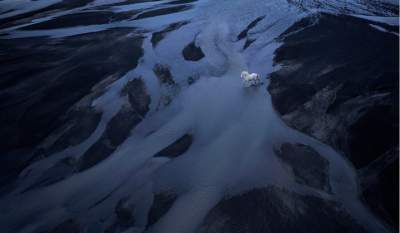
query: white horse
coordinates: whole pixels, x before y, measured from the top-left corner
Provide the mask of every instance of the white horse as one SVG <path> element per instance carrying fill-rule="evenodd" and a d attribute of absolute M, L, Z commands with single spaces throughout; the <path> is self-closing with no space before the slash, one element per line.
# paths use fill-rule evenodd
<path fill-rule="evenodd" d="M 242 77 L 243 84 L 245 87 L 258 86 L 262 84 L 259 74 L 254 73 L 250 73 L 247 71 L 243 71 L 241 74 L 241 79 Z"/>

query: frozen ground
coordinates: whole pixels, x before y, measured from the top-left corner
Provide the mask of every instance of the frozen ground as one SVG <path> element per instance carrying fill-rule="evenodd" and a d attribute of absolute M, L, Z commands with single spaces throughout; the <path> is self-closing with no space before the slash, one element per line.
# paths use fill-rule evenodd
<path fill-rule="evenodd" d="M 377 22 L 392 23 L 399 19 L 384 11 L 378 18 L 375 11 L 365 7 L 361 1 L 301 1 L 301 7 L 286 0 L 254 1 L 211 0 L 195 1 L 145 1 L 138 3 L 134 1 L 101 1 L 97 0 L 75 8 L 34 15 L 31 21 L 7 25 L 0 30 L 1 40 L 48 37 L 57 41 L 90 33 L 106 32 L 111 29 L 135 29 L 132 33 L 143 35 L 143 54 L 137 66 L 106 86 L 104 90 L 89 99 L 91 107 L 102 113 L 101 119 L 95 129 L 87 139 L 32 163 L 21 172 L 14 188 L 0 197 L 0 225 L 3 232 L 38 232 L 54 226 L 68 219 L 78 219 L 82 232 L 101 232 L 114 221 L 111 213 L 119 200 L 124 199 L 134 206 L 135 225 L 127 227 L 124 232 L 140 232 L 146 229 L 147 215 L 153 201 L 154 193 L 172 192 L 178 196 L 166 215 L 146 230 L 150 232 L 181 233 L 195 232 L 209 211 L 225 196 L 232 196 L 256 188 L 274 186 L 299 194 L 313 196 L 340 203 L 355 221 L 369 232 L 391 232 L 359 199 L 359 186 L 355 170 L 345 157 L 328 146 L 287 126 L 281 120 L 272 107 L 271 98 L 266 88 L 269 74 L 281 68 L 273 65 L 274 51 L 282 44 L 277 38 L 294 23 L 307 16 L 314 16 L 314 21 L 318 21 L 318 12 L 348 13 Z M 141 121 L 107 158 L 83 172 L 76 172 L 53 184 L 30 190 L 59 160 L 69 157 L 79 160 L 87 149 L 101 137 L 110 121 L 127 102 L 127 98 L 120 94 L 129 82 L 142 77 L 151 100 L 150 110 Z M 329 192 L 297 183 L 294 175 L 274 153 L 277 146 L 287 142 L 309 145 L 329 162 L 329 180 L 333 191 Z M 46 28 L 46 24 L 59 17 L 88 12 L 106 12 L 114 15 L 108 23 L 79 24 L 56 28 Z M 14 1 L 2 0 L 0 4 L 0 19 L 42 9 L 62 1 Z M 152 157 L 158 152 L 186 134 L 192 135 L 193 141 L 188 150 L 176 158 Z M 244 70 L 259 73 L 265 85 L 259 87 L 243 88 L 240 73 Z M 196 61 L 185 60 L 181 51 L 192 42 L 200 49 L 204 56 Z M 153 70 L 158 63 L 167 67 L 173 79 L 173 84 L 164 85 Z M 154 46 L 152 36 L 173 23 L 188 22 L 180 27 L 169 32 Z M 43 24 L 43 28 L 27 29 L 27 27 Z M 237 37 L 248 27 L 243 40 Z M 115 18 L 128 11 L 130 16 Z M 194 83 L 188 83 L 188 77 L 193 77 Z M 157 11 L 168 8 L 167 12 Z"/>

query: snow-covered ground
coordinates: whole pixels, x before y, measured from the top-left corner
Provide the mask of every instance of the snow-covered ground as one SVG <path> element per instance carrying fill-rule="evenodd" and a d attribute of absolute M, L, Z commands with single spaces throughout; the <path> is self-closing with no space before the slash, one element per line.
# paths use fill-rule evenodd
<path fill-rule="evenodd" d="M 20 176 L 24 177 L 29 170 L 28 179 L 22 179 L 17 189 L 0 200 L 0 224 L 7 227 L 5 232 L 30 232 L 38 226 L 56 223 L 71 216 L 79 217 L 94 229 L 101 229 L 101 220 L 109 218 L 109 211 L 117 199 L 129 195 L 134 203 L 145 206 L 138 210 L 138 216 L 144 216 L 151 203 L 152 191 L 172 190 L 178 194 L 178 198 L 168 213 L 149 231 L 171 233 L 193 233 L 210 209 L 226 194 L 236 194 L 255 187 L 277 186 L 302 194 L 322 196 L 342 203 L 352 216 L 373 233 L 387 231 L 360 201 L 357 181 L 354 169 L 346 159 L 331 148 L 286 126 L 273 109 L 270 96 L 266 89 L 268 74 L 280 68 L 273 66 L 273 53 L 280 43 L 276 38 L 295 22 L 319 10 L 330 11 L 343 7 L 341 1 L 325 1 L 327 8 L 318 8 L 313 5 L 307 10 L 291 5 L 285 0 L 253 1 L 229 0 L 212 1 L 208 0 L 195 2 L 190 10 L 146 18 L 118 21 L 107 24 L 86 25 L 56 29 L 24 30 L 23 27 L 40 23 L 68 14 L 89 11 L 91 7 L 110 4 L 110 2 L 98 0 L 86 6 L 38 18 L 32 22 L 3 29 L 4 38 L 38 37 L 45 36 L 59 38 L 116 28 L 140 28 L 145 36 L 143 45 L 144 53 L 139 66 L 109 86 L 105 93 L 93 101 L 92 105 L 103 112 L 102 120 L 92 135 L 83 143 L 32 164 Z M 143 77 L 152 100 L 150 113 L 131 133 L 130 137 L 107 159 L 87 171 L 75 174 L 53 185 L 21 194 L 20 192 L 35 183 L 36 179 L 49 167 L 67 154 L 74 154 L 78 157 L 99 138 L 107 123 L 120 109 L 124 100 L 119 93 L 128 81 L 139 76 Z M 288 171 L 274 153 L 274 146 L 284 142 L 301 143 L 312 146 L 329 161 L 332 193 L 324 193 L 296 183 L 292 173 Z M 170 105 L 160 108 L 156 100 L 160 99 L 163 92 L 152 70 L 156 64 L 168 65 L 174 80 L 181 88 Z M 5 0 L 0 2 L 0 19 L 42 8 L 60 1 L 13 1 Z M 194 136 L 194 143 L 184 155 L 172 160 L 151 157 L 189 131 Z M 163 7 L 168 1 L 138 3 L 129 3 L 108 8 L 114 13 Z M 198 62 L 185 61 L 180 51 L 194 39 L 206 57 Z M 240 77 L 243 70 L 259 73 L 266 84 L 252 89 L 244 89 Z M 191 22 L 169 33 L 154 49 L 150 40 L 152 32 L 161 30 L 170 24 L 183 21 Z M 250 23 L 258 17 L 264 17 L 246 33 L 255 42 L 243 51 L 245 40 L 238 41 L 236 37 Z M 188 76 L 200 77 L 192 86 L 185 83 Z M 368 19 L 386 22 L 399 18 L 372 18 L 368 15 Z M 110 193 L 111 197 L 95 207 L 89 208 Z M 354 13 L 367 13 L 363 8 L 358 12 L 356 3 L 351 4 Z M 23 222 L 30 217 L 30 224 Z M 134 232 L 138 229 L 131 229 L 126 232 Z M 16 202 L 20 208 L 15 208 Z"/>

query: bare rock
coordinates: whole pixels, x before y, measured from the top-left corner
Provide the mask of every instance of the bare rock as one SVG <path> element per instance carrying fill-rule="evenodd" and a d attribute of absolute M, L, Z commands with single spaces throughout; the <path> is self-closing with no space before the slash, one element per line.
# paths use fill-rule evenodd
<path fill-rule="evenodd" d="M 321 233 L 319 232 L 332 233 L 341 232 L 343 233 L 366 232 L 345 210 L 339 203 L 328 201 L 312 196 L 303 196 L 298 194 L 272 187 L 255 189 L 236 196 L 230 197 L 223 200 L 219 203 L 209 212 L 199 230 L 202 233 L 240 233 L 244 232 L 253 233 L 263 233 L 267 232 L 272 233 Z"/>
<path fill-rule="evenodd" d="M 280 146 L 280 148 L 275 150 L 275 154 L 283 161 L 290 166 L 295 176 L 296 182 L 315 188 L 329 192 L 331 191 L 329 180 L 329 162 L 324 158 L 316 151 L 311 147 L 306 145 L 300 144 L 295 144 L 285 143 Z"/>

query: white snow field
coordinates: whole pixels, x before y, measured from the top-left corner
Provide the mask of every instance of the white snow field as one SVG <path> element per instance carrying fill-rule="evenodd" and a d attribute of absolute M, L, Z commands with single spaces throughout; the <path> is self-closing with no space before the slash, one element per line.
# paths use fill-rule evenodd
<path fill-rule="evenodd" d="M 329 1 L 328 8 L 317 8 L 312 5 L 308 11 L 289 4 L 286 0 L 221 0 L 217 1 L 205 0 L 193 3 L 193 8 L 185 11 L 135 20 L 127 20 L 107 24 L 89 25 L 56 29 L 23 30 L 22 27 L 49 20 L 55 17 L 50 15 L 25 24 L 2 29 L 5 38 L 18 38 L 44 36 L 60 38 L 113 28 L 132 27 L 141 29 L 145 37 L 143 45 L 144 55 L 137 67 L 109 86 L 104 94 L 93 101 L 92 105 L 103 112 L 101 121 L 92 135 L 84 142 L 35 163 L 22 172 L 18 188 L 1 200 L 0 223 L 7 232 L 31 232 L 39 226 L 47 224 L 55 224 L 74 215 L 91 227 L 86 232 L 95 232 L 110 215 L 109 211 L 120 197 L 129 196 L 129 201 L 137 205 L 136 216 L 145 216 L 152 202 L 152 192 L 171 190 L 179 196 L 168 212 L 148 231 L 159 233 L 189 233 L 194 232 L 210 209 L 225 195 L 237 194 L 256 187 L 278 186 L 300 194 L 313 195 L 340 202 L 357 221 L 372 232 L 389 232 L 371 213 L 359 199 L 358 183 L 354 169 L 348 160 L 328 146 L 286 126 L 273 109 L 270 96 L 266 89 L 268 74 L 280 68 L 273 65 L 273 53 L 281 44 L 275 39 L 295 22 L 318 11 L 334 11 L 341 7 L 342 1 Z M 85 172 L 77 173 L 53 185 L 21 194 L 21 191 L 32 185 L 43 172 L 61 158 L 73 154 L 78 157 L 99 138 L 108 122 L 118 111 L 125 100 L 118 94 L 127 82 L 139 76 L 143 77 L 152 100 L 150 112 L 110 157 Z M 284 142 L 301 143 L 311 146 L 329 161 L 332 193 L 327 193 L 296 183 L 293 174 L 286 169 L 274 153 L 274 146 Z M 159 108 L 158 101 L 167 90 L 162 90 L 152 70 L 155 64 L 168 64 L 176 83 L 182 88 L 169 106 Z M 175 159 L 153 158 L 153 155 L 188 132 L 194 136 L 194 142 L 186 153 Z M 14 10 L 0 15 L 3 18 L 45 7 L 59 1 L 17 1 L 5 0 L 0 2 L 0 11 Z M 150 39 L 152 32 L 160 30 L 170 24 L 183 21 L 191 22 L 170 33 L 153 49 Z M 198 62 L 185 61 L 180 51 L 194 39 L 206 57 Z M 257 89 L 244 89 L 240 75 L 243 70 L 259 73 L 265 84 Z M 111 7 L 112 11 L 121 12 L 128 10 L 161 7 L 168 1 L 138 3 L 130 3 Z M 236 37 L 250 22 L 259 17 L 263 17 L 247 34 L 256 41 L 243 51 L 245 40 L 237 41 Z M 98 0 L 79 9 L 54 13 L 58 16 L 76 11 L 88 11 L 94 6 L 107 5 L 111 2 Z M 138 218 L 140 228 L 130 228 L 126 232 L 141 232 L 146 224 L 146 217 Z M 369 13 L 354 0 L 351 14 Z M 186 77 L 197 75 L 199 80 L 191 85 L 186 85 Z M 111 193 L 110 197 L 94 207 L 92 205 Z M 331 6 L 339 2 L 338 8 Z M 21 208 L 15 208 L 17 202 Z"/>

